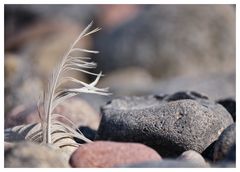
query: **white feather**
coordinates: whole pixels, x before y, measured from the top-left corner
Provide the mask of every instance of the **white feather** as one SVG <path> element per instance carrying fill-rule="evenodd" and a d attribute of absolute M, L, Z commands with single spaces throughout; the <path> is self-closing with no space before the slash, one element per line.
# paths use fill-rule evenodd
<path fill-rule="evenodd" d="M 102 71 L 98 74 L 90 72 L 87 69 L 95 68 L 97 64 L 95 62 L 87 61 L 92 58 L 85 56 L 73 56 L 72 52 L 91 53 L 95 54 L 99 52 L 76 47 L 76 44 L 83 38 L 100 30 L 99 28 L 89 31 L 92 24 L 91 22 L 82 32 L 73 43 L 65 55 L 62 60 L 52 73 L 52 76 L 49 80 L 48 87 L 46 91 L 44 91 L 43 98 L 43 112 L 39 112 L 41 123 L 35 124 L 26 125 L 18 126 L 5 130 L 5 141 L 9 141 L 30 140 L 30 141 L 45 144 L 51 144 L 56 146 L 60 148 L 67 147 L 75 147 L 79 145 L 74 141 L 74 137 L 78 138 L 86 142 L 92 142 L 80 132 L 75 131 L 78 130 L 74 123 L 65 116 L 60 114 L 53 114 L 53 110 L 62 102 L 69 98 L 81 93 L 87 93 L 105 95 L 109 95 L 108 88 L 97 88 L 96 85 L 102 75 Z M 96 79 L 90 83 L 86 83 L 70 76 L 66 76 L 69 71 L 77 71 L 96 76 Z M 75 83 L 76 86 L 73 88 L 64 88 L 64 83 L 69 82 Z M 64 118 L 65 123 L 59 121 L 59 117 Z"/>

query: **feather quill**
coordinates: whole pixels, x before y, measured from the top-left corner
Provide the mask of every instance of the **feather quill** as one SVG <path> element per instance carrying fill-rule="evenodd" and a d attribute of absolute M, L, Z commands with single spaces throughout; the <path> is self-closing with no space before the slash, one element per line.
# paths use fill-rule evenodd
<path fill-rule="evenodd" d="M 53 110 L 62 102 L 69 98 L 81 93 L 87 93 L 105 95 L 109 95 L 108 88 L 97 88 L 96 85 L 102 75 L 102 72 L 98 73 L 93 73 L 88 71 L 87 69 L 96 68 L 96 63 L 89 61 L 92 58 L 84 56 L 74 56 L 74 53 L 90 53 L 97 54 L 98 51 L 89 50 L 80 48 L 75 45 L 83 38 L 100 30 L 100 28 L 92 29 L 94 30 L 89 31 L 92 25 L 92 21 L 81 33 L 73 43 L 53 72 L 48 84 L 47 90 L 43 93 L 43 111 L 38 110 L 41 122 L 42 123 L 28 125 L 18 126 L 5 130 L 5 140 L 13 140 L 13 137 L 10 137 L 13 132 L 16 138 L 20 139 L 23 138 L 35 142 L 40 142 L 44 144 L 50 144 L 55 145 L 60 148 L 67 147 L 76 147 L 78 144 L 72 140 L 74 137 L 78 138 L 86 142 L 92 142 L 81 133 L 82 132 L 77 132 L 72 121 L 71 121 L 65 116 L 58 114 L 53 114 Z M 86 83 L 82 81 L 72 77 L 68 76 L 69 71 L 77 71 L 96 76 L 96 79 L 90 83 Z M 64 88 L 64 84 L 69 83 L 69 82 L 73 83 L 78 86 L 68 88 Z M 59 115 L 65 119 L 66 123 L 64 123 L 58 120 Z M 16 133 L 22 136 L 23 137 L 16 137 Z"/>
<path fill-rule="evenodd" d="M 44 102 L 44 114 L 46 121 L 45 125 L 43 125 L 43 142 L 48 143 L 46 144 L 51 144 L 51 123 L 52 113 L 55 107 L 60 103 L 65 100 L 82 92 L 89 93 L 93 93 L 107 95 L 107 89 L 99 89 L 94 87 L 102 74 L 101 73 L 97 74 L 89 72 L 84 68 L 92 68 L 96 67 L 96 63 L 84 61 L 81 57 L 75 57 L 71 55 L 73 52 L 98 53 L 97 51 L 92 51 L 84 49 L 79 48 L 75 47 L 79 40 L 80 40 L 86 36 L 96 32 L 101 29 L 97 28 L 89 32 L 88 31 L 92 25 L 91 22 L 83 31 L 74 42 L 69 49 L 63 58 L 61 62 L 54 71 L 47 90 Z M 93 75 L 97 75 L 96 79 L 93 83 L 89 84 L 83 82 L 79 80 L 69 77 L 63 75 L 70 71 L 74 71 L 78 71 Z M 67 81 L 83 85 L 84 86 L 80 88 L 64 89 L 61 88 L 62 84 Z"/>

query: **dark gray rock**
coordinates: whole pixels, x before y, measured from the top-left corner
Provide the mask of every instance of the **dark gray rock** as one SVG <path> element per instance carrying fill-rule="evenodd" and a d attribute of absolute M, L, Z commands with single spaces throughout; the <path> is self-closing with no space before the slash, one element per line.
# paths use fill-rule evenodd
<path fill-rule="evenodd" d="M 217 139 L 223 130 L 233 122 L 231 115 L 220 105 L 195 92 L 181 92 L 171 95 L 164 95 L 141 97 L 127 97 L 114 99 L 102 107 L 102 117 L 96 138 L 98 140 L 108 140 L 128 142 L 138 142 L 143 143 L 157 150 L 161 156 L 166 157 L 178 156 L 183 152 L 187 150 L 194 150 L 201 153 L 213 142 Z"/>
<path fill-rule="evenodd" d="M 218 168 L 235 168 L 236 166 L 236 144 L 235 144 L 231 146 L 230 150 L 227 154 L 223 160 L 218 161 L 211 165 L 211 167 Z"/>
<path fill-rule="evenodd" d="M 209 167 L 207 166 L 193 162 L 185 161 L 181 160 L 165 159 L 166 160 L 158 161 L 153 161 L 145 162 L 137 164 L 133 164 L 125 167 L 132 168 L 200 168 Z"/>
<path fill-rule="evenodd" d="M 215 141 L 209 145 L 202 153 L 202 156 L 207 160 L 211 162 L 213 162 L 213 159 L 214 147 L 216 143 L 216 141 Z"/>
<path fill-rule="evenodd" d="M 138 66 L 147 70 L 153 75 L 159 77 L 172 77 L 182 75 L 196 74 L 196 75 L 214 72 L 223 72 L 223 70 L 235 70 L 235 11 L 233 7 L 229 5 L 149 5 L 136 17 L 128 22 L 121 23 L 113 29 L 107 28 L 96 36 L 95 49 L 102 51 L 97 59 L 100 68 L 107 73 L 117 69 L 133 66 Z M 104 8 L 102 13 L 105 13 Z"/>
<path fill-rule="evenodd" d="M 223 160 L 218 161 L 215 163 L 211 165 L 211 167 L 220 168 L 235 168 L 236 166 L 236 144 L 234 144 L 230 149 L 230 150 Z"/>
<path fill-rule="evenodd" d="M 222 166 L 230 166 L 228 165 L 222 165 L 224 164 L 228 161 L 230 161 L 235 162 L 236 150 L 234 149 L 235 143 L 234 139 L 235 141 L 236 134 L 233 133 L 233 125 L 235 125 L 235 123 L 225 129 L 224 132 L 222 132 L 220 137 L 205 149 L 202 153 L 202 155 L 204 158 L 212 163 L 216 163 L 215 160 L 214 156 L 220 156 L 221 158 L 220 162 L 216 162 Z M 221 139 L 221 141 L 219 140 L 220 138 L 224 133 L 225 140 L 227 140 L 227 142 L 223 143 Z M 226 138 L 226 134 L 229 136 L 227 137 L 231 136 L 229 137 L 231 138 Z M 228 132 L 229 133 L 225 133 L 225 130 L 228 130 Z M 222 158 L 221 156 L 225 155 Z M 218 151 L 220 152 L 215 152 Z M 232 147 L 231 145 L 232 143 Z M 217 149 L 219 150 L 216 150 Z M 224 150 L 221 150 L 222 149 Z M 222 162 L 223 161 L 225 162 Z M 231 164 L 230 165 L 231 167 Z"/>
<path fill-rule="evenodd" d="M 227 155 L 225 159 L 227 161 L 236 162 L 236 142 L 230 149 L 230 150 Z"/>
<path fill-rule="evenodd" d="M 217 141 L 214 148 L 214 152 L 213 157 L 214 161 L 217 161 L 225 159 L 229 152 L 232 147 L 236 142 L 236 124 L 234 123 L 228 127 L 222 132 Z M 229 158 L 232 159 L 234 158 Z"/>
<path fill-rule="evenodd" d="M 232 117 L 235 123 L 236 119 L 236 102 L 235 100 L 231 98 L 226 98 L 228 99 L 222 99 L 217 101 L 217 103 L 218 103 L 225 107 L 232 116 Z"/>
<path fill-rule="evenodd" d="M 161 95 L 164 99 L 165 100 L 169 102 L 171 101 L 182 100 L 186 99 L 199 100 L 204 99 L 202 100 L 207 100 L 208 98 L 207 96 L 193 91 L 189 91 L 187 92 L 183 91 L 181 92 L 177 92 L 171 95 L 165 96 L 164 97 Z M 158 95 L 157 98 L 159 97 Z"/>

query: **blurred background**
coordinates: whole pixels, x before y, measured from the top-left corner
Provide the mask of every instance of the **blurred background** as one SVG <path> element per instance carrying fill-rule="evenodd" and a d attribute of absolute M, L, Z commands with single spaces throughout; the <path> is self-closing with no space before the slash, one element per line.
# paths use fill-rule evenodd
<path fill-rule="evenodd" d="M 202 93 L 214 100 L 229 98 L 235 100 L 235 68 L 236 58 L 235 31 L 235 5 L 5 5 L 5 23 L 5 59 L 4 63 L 5 77 L 5 128 L 20 124 L 38 121 L 36 110 L 37 101 L 47 81 L 49 74 L 62 57 L 64 53 L 82 30 L 93 20 L 96 27 L 102 27 L 101 31 L 79 42 L 81 47 L 100 51 L 100 54 L 94 55 L 93 60 L 99 64 L 95 72 L 103 71 L 105 75 L 97 86 L 101 87 L 109 87 L 113 95 L 108 97 L 83 94 L 59 107 L 55 111 L 74 114 L 70 119 L 79 121 L 78 125 L 87 125 L 96 130 L 99 122 L 99 107 L 114 97 L 129 95 L 139 95 L 171 93 L 178 91 L 191 90 Z M 90 82 L 93 78 L 79 73 L 78 79 Z"/>

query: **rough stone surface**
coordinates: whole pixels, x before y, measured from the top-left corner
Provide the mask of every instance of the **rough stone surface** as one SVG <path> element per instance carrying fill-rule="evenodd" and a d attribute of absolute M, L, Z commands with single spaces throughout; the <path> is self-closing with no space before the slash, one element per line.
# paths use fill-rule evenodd
<path fill-rule="evenodd" d="M 127 166 L 123 166 L 121 167 L 140 168 L 202 168 L 207 167 L 207 166 L 193 162 L 186 161 L 180 160 L 169 159 L 165 159 L 161 161 L 153 161 L 136 164 L 134 164 Z"/>
<path fill-rule="evenodd" d="M 230 98 L 226 99 L 222 99 L 217 101 L 217 103 L 218 103 L 225 107 L 232 116 L 232 117 L 235 123 L 236 121 L 236 101 L 234 99 Z"/>
<path fill-rule="evenodd" d="M 217 161 L 225 159 L 232 146 L 236 143 L 236 124 L 234 123 L 225 129 L 219 137 L 219 138 L 216 143 L 214 149 L 214 153 L 213 155 L 214 161 Z"/>
<path fill-rule="evenodd" d="M 52 148 L 47 146 L 37 145 L 32 143 L 24 142 L 23 142 L 15 144 L 12 148 L 6 150 L 4 154 L 5 159 L 4 160 L 4 167 L 13 168 L 40 168 L 63 167 L 69 167 L 68 163 L 67 158 L 63 153 Z"/>
<path fill-rule="evenodd" d="M 112 167 L 120 165 L 125 165 L 134 163 L 138 163 L 146 161 L 158 160 L 162 160 L 160 156 L 157 152 L 150 148 L 142 144 L 136 143 L 121 143 L 106 141 L 99 141 L 91 143 L 85 144 L 79 147 L 72 155 L 70 159 L 70 163 L 72 167 Z"/>
<path fill-rule="evenodd" d="M 192 162 L 198 164 L 204 167 L 204 166 L 209 167 L 209 164 L 206 162 L 202 156 L 202 155 L 197 152 L 192 150 L 189 150 L 184 152 L 176 159 Z"/>
<path fill-rule="evenodd" d="M 195 92 L 179 92 L 172 95 L 164 95 L 141 97 L 127 97 L 114 99 L 102 107 L 102 119 L 97 133 L 96 140 L 108 140 L 130 142 L 139 142 L 147 145 L 158 151 L 160 155 L 166 157 L 177 156 L 187 150 L 194 150 L 201 153 L 213 142 L 214 142 L 226 127 L 233 123 L 231 115 L 220 105 L 208 99 L 207 97 Z"/>

